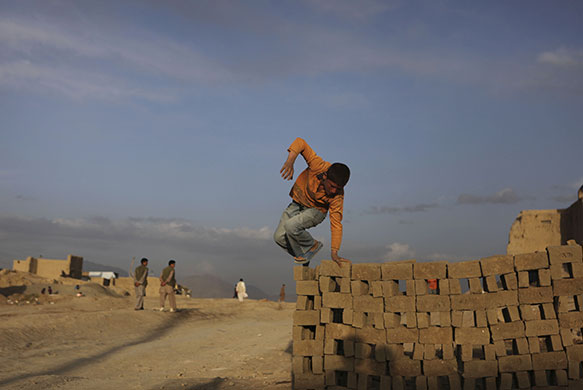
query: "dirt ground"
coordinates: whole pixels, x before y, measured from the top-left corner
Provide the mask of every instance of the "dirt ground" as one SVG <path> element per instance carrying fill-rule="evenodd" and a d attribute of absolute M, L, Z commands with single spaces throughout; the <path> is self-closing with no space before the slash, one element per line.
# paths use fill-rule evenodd
<path fill-rule="evenodd" d="M 168 389 L 212 390 L 219 389 L 291 389 L 291 345 L 292 315 L 296 304 L 251 300 L 240 303 L 234 299 L 200 299 L 177 296 L 177 303 L 180 311 L 176 313 L 153 311 L 159 306 L 158 297 L 146 297 L 144 312 L 133 310 L 134 298 L 115 294 L 111 290 L 92 283 L 84 283 L 79 287 L 87 296 L 77 297 L 73 286 L 57 282 L 52 290 L 60 289 L 59 295 L 36 295 L 46 281 L 32 280 L 18 281 L 13 274 L 0 276 L 0 292 L 10 297 L 0 296 L 0 389 Z"/>

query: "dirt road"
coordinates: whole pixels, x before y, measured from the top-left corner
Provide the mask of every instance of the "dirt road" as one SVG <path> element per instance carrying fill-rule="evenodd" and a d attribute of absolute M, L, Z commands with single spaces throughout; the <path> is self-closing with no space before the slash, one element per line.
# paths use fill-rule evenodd
<path fill-rule="evenodd" d="M 197 389 L 291 389 L 291 327 L 294 304 L 247 300 L 241 304 L 234 299 L 196 299 L 177 297 L 179 313 L 152 311 L 158 304 L 156 297 L 147 297 L 145 311 L 133 311 L 133 297 L 79 297 L 49 297 L 43 304 L 0 305 L 0 389 Z"/>

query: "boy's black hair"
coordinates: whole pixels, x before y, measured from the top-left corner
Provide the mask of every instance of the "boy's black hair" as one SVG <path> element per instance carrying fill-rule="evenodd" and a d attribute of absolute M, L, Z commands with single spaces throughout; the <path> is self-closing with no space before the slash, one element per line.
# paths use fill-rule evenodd
<path fill-rule="evenodd" d="M 175 264 L 177 262 L 174 260 L 170 260 L 168 264 L 169 265 Z"/>
<path fill-rule="evenodd" d="M 146 258 L 142 258 L 141 260 L 141 264 L 145 264 L 143 263 L 150 261 Z"/>
<path fill-rule="evenodd" d="M 342 163 L 333 163 L 329 168 L 327 172 L 327 178 L 339 186 L 344 187 L 347 183 L 349 181 L 350 173 L 349 167 Z"/>

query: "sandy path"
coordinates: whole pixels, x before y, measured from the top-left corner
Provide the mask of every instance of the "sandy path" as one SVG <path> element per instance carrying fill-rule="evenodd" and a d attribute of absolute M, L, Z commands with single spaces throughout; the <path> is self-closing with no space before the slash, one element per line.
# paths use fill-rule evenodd
<path fill-rule="evenodd" d="M 133 298 L 62 298 L 53 304 L 18 306 L 0 306 L 0 388 L 5 389 L 199 389 L 244 389 L 255 388 L 290 389 L 291 347 L 291 322 L 294 304 L 286 303 L 281 306 L 274 302 L 246 301 L 242 305 L 232 299 L 191 299 L 179 297 L 178 306 L 183 309 L 177 313 L 132 310 Z M 147 298 L 146 307 L 156 307 L 156 298 Z"/>

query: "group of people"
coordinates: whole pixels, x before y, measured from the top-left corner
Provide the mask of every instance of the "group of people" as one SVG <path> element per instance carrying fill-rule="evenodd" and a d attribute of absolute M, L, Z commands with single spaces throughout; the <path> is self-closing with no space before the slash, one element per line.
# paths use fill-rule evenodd
<path fill-rule="evenodd" d="M 168 298 L 170 306 L 170 312 L 176 312 L 177 309 L 174 288 L 176 285 L 175 272 L 176 260 L 170 260 L 167 267 L 163 269 L 159 279 L 160 281 L 160 287 L 159 291 L 160 297 L 160 305 L 159 310 L 164 311 L 166 298 Z M 148 284 L 148 276 L 149 270 L 147 266 L 149 261 L 147 258 L 142 258 L 140 266 L 135 269 L 134 276 L 134 280 L 136 299 L 136 303 L 135 310 L 144 310 L 144 298 L 146 295 L 146 288 Z"/>
<path fill-rule="evenodd" d="M 338 254 L 342 240 L 343 230 L 342 224 L 344 199 L 344 188 L 350 177 L 350 169 L 344 164 L 327 162 L 317 155 L 303 138 L 296 138 L 288 148 L 288 156 L 279 172 L 284 180 L 293 180 L 295 159 L 301 154 L 307 164 L 307 168 L 299 174 L 289 194 L 292 201 L 283 212 L 273 237 L 276 244 L 293 257 L 294 263 L 307 266 L 323 245 L 320 241 L 314 239 L 306 230 L 320 224 L 329 213 L 331 236 L 331 259 L 339 265 L 351 262 Z M 175 261 L 171 260 L 160 276 L 160 310 L 163 311 L 166 297 L 168 297 L 172 312 L 176 310 L 174 291 L 175 279 Z M 143 310 L 143 299 L 147 287 L 148 259 L 143 258 L 134 275 L 137 301 L 135 310 Z M 241 301 L 247 297 L 245 283 L 241 278 L 235 287 L 235 296 Z M 280 293 L 280 300 L 285 299 L 285 284 Z"/>

